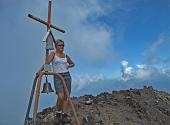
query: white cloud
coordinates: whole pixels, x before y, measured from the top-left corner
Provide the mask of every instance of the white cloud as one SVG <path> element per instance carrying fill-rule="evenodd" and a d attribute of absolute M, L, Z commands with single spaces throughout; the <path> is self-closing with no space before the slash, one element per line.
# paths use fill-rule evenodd
<path fill-rule="evenodd" d="M 144 64 L 140 64 L 136 65 L 138 69 L 146 69 L 146 65 Z"/>
<path fill-rule="evenodd" d="M 153 75 L 155 73 L 159 71 L 155 69 L 155 68 L 148 66 L 144 64 L 137 64 L 136 67 L 133 68 L 128 65 L 128 61 L 123 60 L 121 63 L 121 68 L 122 66 L 121 71 L 122 74 L 121 79 L 124 81 L 126 81 L 134 79 L 139 79 L 137 80 L 141 79 L 144 80 L 150 78 L 152 74 Z M 156 72 L 154 71 L 156 70 Z"/>
<path fill-rule="evenodd" d="M 160 74 L 163 74 L 169 77 L 170 77 L 170 69 L 164 68 L 162 68 L 160 72 L 162 73 Z"/>
<path fill-rule="evenodd" d="M 137 65 L 137 67 L 135 71 L 135 76 L 133 76 L 137 79 L 146 79 L 150 77 L 152 75 L 153 71 L 153 70 L 147 67 L 146 65 L 142 64 L 141 65 Z"/>
<path fill-rule="evenodd" d="M 124 60 L 121 62 L 122 70 L 121 68 L 122 76 L 121 78 L 125 81 L 129 80 L 131 78 L 133 71 L 132 72 L 132 67 L 130 67 L 128 66 L 128 62 Z"/>
<path fill-rule="evenodd" d="M 73 75 L 72 79 L 73 79 L 72 83 L 72 87 L 74 91 L 81 91 L 81 89 L 82 89 L 89 84 L 95 83 L 97 81 L 105 79 L 103 74 L 96 75 L 92 75 L 85 73 L 87 74 L 82 73 L 81 74 L 77 74 Z"/>
<path fill-rule="evenodd" d="M 165 42 L 165 36 L 162 34 L 161 34 L 158 39 L 158 40 L 153 43 L 149 49 L 144 52 L 144 56 L 145 56 L 148 63 L 152 64 L 156 64 L 161 62 L 161 61 L 158 57 L 158 53 L 160 49 L 160 48 Z"/>
<path fill-rule="evenodd" d="M 123 67 L 128 67 L 128 62 L 125 60 L 124 59 L 121 63 Z"/>

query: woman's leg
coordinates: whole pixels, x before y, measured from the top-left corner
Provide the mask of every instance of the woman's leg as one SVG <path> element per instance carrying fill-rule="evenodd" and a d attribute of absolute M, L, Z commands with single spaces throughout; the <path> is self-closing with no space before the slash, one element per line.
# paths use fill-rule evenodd
<path fill-rule="evenodd" d="M 68 93 L 64 92 L 64 96 L 63 107 L 63 112 L 66 113 L 67 113 L 69 102 L 68 96 L 70 96 L 71 90 L 71 78 L 70 74 L 66 74 L 68 75 L 65 77 L 66 86 L 68 91 Z M 68 94 L 68 95 L 67 96 L 67 94 Z"/>
<path fill-rule="evenodd" d="M 62 112 L 63 108 L 64 96 L 64 92 L 59 92 L 58 95 L 56 104 L 56 108 L 57 112 Z"/>
<path fill-rule="evenodd" d="M 63 109 L 63 103 L 64 97 L 63 84 L 61 83 L 61 79 L 55 76 L 54 77 L 54 85 L 57 96 L 57 97 L 56 101 L 57 99 L 56 104 L 56 112 L 61 113 Z"/>
<path fill-rule="evenodd" d="M 63 104 L 63 116 L 62 114 L 63 118 L 63 122 L 66 123 L 70 123 L 71 122 L 71 118 L 70 117 L 67 113 L 68 105 L 68 101 L 69 103 L 68 99 L 64 99 Z"/>
<path fill-rule="evenodd" d="M 67 111 L 69 103 L 68 99 L 64 99 L 63 102 L 63 113 L 66 113 L 67 115 Z"/>

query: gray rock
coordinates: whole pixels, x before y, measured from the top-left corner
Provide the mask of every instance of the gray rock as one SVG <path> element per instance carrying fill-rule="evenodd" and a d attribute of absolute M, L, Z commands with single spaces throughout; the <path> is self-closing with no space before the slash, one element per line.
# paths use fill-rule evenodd
<path fill-rule="evenodd" d="M 105 92 L 100 94 L 96 96 L 88 95 L 77 97 L 72 98 L 73 101 L 79 118 L 81 123 L 81 125 L 170 125 L 170 94 L 156 90 L 154 90 L 151 86 L 147 87 L 146 86 L 142 89 L 135 89 L 116 91 L 112 91 L 112 93 L 109 93 Z M 47 108 L 37 114 L 37 125 L 59 125 L 57 119 L 54 118 L 54 111 L 55 107 L 51 107 L 53 108 Z M 72 122 L 65 125 L 76 125 L 75 122 L 73 113 L 71 109 L 72 108 L 69 108 L 69 112 L 71 116 Z"/>

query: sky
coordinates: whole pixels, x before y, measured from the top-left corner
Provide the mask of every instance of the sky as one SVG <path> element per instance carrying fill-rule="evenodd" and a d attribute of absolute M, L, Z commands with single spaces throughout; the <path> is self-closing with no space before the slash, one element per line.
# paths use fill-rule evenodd
<path fill-rule="evenodd" d="M 76 66 L 70 70 L 72 77 L 72 92 L 71 96 L 80 96 L 86 94 L 96 95 L 105 91 L 109 92 L 132 88 L 143 88 L 143 86 L 153 86 L 153 88 L 161 91 L 170 92 L 170 51 L 170 15 L 170 0 L 84 0 L 52 0 L 52 24 L 66 31 L 64 34 L 55 30 L 51 30 L 56 40 L 59 38 L 65 40 L 65 51 L 72 59 L 75 62 Z M 46 33 L 47 27 L 27 17 L 28 13 L 45 20 L 47 19 L 47 12 L 48 0 L 0 0 L 0 25 L 1 47 L 0 51 L 1 55 L 0 76 L 1 85 L 0 98 L 0 125 L 19 125 L 23 124 L 33 81 L 35 74 L 40 67 L 44 63 L 45 57 L 45 45 L 42 41 Z M 40 94 L 39 112 L 44 108 L 55 105 L 56 97 L 54 93 L 48 95 Z M 53 83 L 52 78 L 49 76 L 49 81 Z"/>

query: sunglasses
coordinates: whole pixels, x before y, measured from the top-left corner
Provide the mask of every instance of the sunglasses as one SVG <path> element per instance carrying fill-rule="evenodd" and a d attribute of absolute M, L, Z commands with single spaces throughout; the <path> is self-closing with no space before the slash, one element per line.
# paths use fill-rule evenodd
<path fill-rule="evenodd" d="M 58 44 L 57 46 L 62 47 L 60 46 L 64 47 L 64 44 Z"/>

